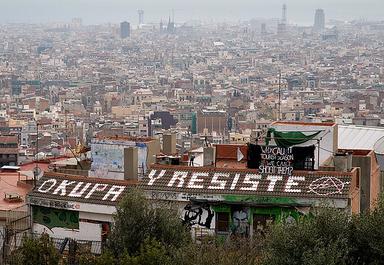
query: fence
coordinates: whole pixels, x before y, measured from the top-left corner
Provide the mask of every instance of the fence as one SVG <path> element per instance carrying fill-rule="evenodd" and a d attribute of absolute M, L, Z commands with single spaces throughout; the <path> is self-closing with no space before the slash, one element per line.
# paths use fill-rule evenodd
<path fill-rule="evenodd" d="M 103 246 L 103 242 L 99 241 L 74 240 L 67 238 L 51 238 L 56 248 L 62 253 L 69 253 L 70 246 L 72 243 L 76 244 L 76 249 L 81 252 L 84 253 L 84 252 L 98 255 L 102 253 Z"/>
<path fill-rule="evenodd" d="M 76 240 L 68 238 L 57 238 L 51 237 L 52 242 L 55 247 L 62 256 L 71 257 L 75 260 L 77 256 L 87 253 L 86 254 L 100 255 L 103 250 L 103 242 L 99 241 L 94 241 Z M 22 246 L 23 240 L 25 238 L 37 238 L 41 236 L 41 234 L 32 234 L 27 231 L 21 233 L 16 233 L 9 237 L 8 240 L 3 242 L 2 247 L 2 253 L 1 257 L 0 264 L 7 264 L 7 262 L 11 256 L 13 251 Z M 8 233 L 6 229 L 4 229 L 6 235 Z"/>
<path fill-rule="evenodd" d="M 17 208 L 7 211 L 5 216 L 6 218 L 6 227 L 14 233 L 18 233 L 26 231 L 30 229 L 31 222 L 30 218 L 30 214 L 27 205 L 24 205 Z"/>

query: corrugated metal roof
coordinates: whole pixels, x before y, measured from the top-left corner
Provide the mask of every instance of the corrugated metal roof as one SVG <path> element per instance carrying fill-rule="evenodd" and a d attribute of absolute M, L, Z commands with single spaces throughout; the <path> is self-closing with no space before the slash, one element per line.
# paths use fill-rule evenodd
<path fill-rule="evenodd" d="M 338 149 L 352 149 L 369 150 L 373 150 L 375 144 L 380 138 L 384 137 L 384 128 L 377 127 L 359 126 L 354 125 L 350 126 L 339 125 L 338 130 Z"/>

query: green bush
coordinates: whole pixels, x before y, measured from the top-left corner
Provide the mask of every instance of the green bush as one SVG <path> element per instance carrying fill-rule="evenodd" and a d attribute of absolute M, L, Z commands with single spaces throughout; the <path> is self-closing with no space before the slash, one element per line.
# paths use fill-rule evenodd
<path fill-rule="evenodd" d="M 136 189 L 132 189 L 122 201 L 118 207 L 115 217 L 115 222 L 108 240 L 108 246 L 117 257 L 126 252 L 133 256 L 140 252 L 145 240 L 154 240 L 162 244 L 168 248 L 172 247 L 176 248 L 180 247 L 184 244 L 190 242 L 190 233 L 182 223 L 177 210 L 165 204 L 160 207 L 152 205 L 144 196 L 142 192 Z"/>
<path fill-rule="evenodd" d="M 11 253 L 10 258 L 9 264 L 14 265 L 34 265 L 38 264 L 51 265 L 55 265 L 59 264 L 60 260 L 60 255 L 54 245 L 48 234 L 44 234 L 37 238 L 27 236 L 23 238 L 21 247 Z"/>

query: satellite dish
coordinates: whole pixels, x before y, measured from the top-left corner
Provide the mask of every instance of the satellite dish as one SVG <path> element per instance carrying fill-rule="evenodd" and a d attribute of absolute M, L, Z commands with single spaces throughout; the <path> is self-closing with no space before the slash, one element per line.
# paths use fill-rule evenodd
<path fill-rule="evenodd" d="M 43 174 L 43 172 L 41 168 L 37 167 L 35 167 L 33 171 L 33 173 L 35 177 L 37 180 L 40 179 Z"/>
<path fill-rule="evenodd" d="M 375 153 L 380 155 L 384 155 L 384 135 L 383 137 L 376 141 L 376 142 L 373 149 Z"/>
<path fill-rule="evenodd" d="M 382 171 L 383 168 L 384 170 L 384 137 L 383 137 L 376 141 L 376 142 L 373 148 L 374 151 L 376 155 L 377 161 Z"/>

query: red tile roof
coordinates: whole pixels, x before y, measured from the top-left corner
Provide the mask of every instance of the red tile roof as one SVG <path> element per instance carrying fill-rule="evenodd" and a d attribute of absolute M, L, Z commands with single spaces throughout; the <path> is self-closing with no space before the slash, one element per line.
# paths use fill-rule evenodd
<path fill-rule="evenodd" d="M 140 182 L 139 186 L 145 190 L 150 191 L 165 191 L 196 194 L 211 194 L 224 195 L 228 194 L 282 197 L 330 198 L 339 199 L 345 199 L 349 197 L 352 178 L 352 173 L 328 172 L 320 172 L 298 171 L 292 176 L 260 175 L 257 170 L 225 168 L 211 168 L 181 167 L 153 165 L 152 168 Z"/>
<path fill-rule="evenodd" d="M 17 154 L 19 153 L 18 148 L 0 148 L 0 154 Z"/>
<path fill-rule="evenodd" d="M 17 136 L 5 135 L 1 135 L 0 138 L 0 143 L 18 143 L 18 138 Z"/>
<path fill-rule="evenodd" d="M 216 149 L 216 159 L 228 159 L 237 160 L 237 151 L 239 147 L 241 152 L 242 153 L 244 158 L 242 159 L 246 159 L 247 157 L 248 150 L 248 146 L 243 144 L 218 144 L 220 145 L 215 145 Z"/>
<path fill-rule="evenodd" d="M 47 201 L 44 206 L 52 206 L 56 200 L 70 202 L 86 203 L 108 205 L 116 205 L 121 200 L 128 190 L 128 188 L 134 186 L 138 181 L 118 180 L 114 180 L 98 178 L 93 178 L 81 176 L 66 175 L 54 172 L 46 172 L 42 178 L 38 180 L 36 186 L 29 195 L 29 201 L 33 204 L 37 203 L 41 206 L 42 200 Z M 60 205 L 61 208 L 66 206 Z M 49 200 L 54 200 L 53 202 Z"/>

